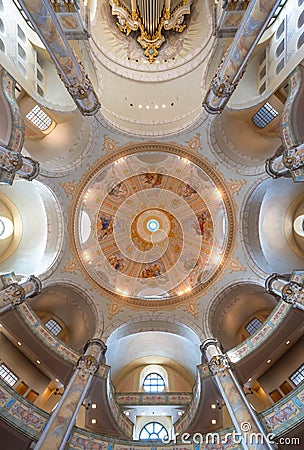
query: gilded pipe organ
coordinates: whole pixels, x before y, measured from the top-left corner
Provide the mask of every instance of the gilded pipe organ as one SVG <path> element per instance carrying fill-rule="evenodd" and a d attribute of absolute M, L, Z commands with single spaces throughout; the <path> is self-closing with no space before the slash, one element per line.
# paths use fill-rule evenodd
<path fill-rule="evenodd" d="M 120 31 L 124 33 L 128 36 L 132 31 L 139 31 L 140 35 L 137 40 L 144 50 L 144 54 L 148 59 L 151 64 L 158 55 L 158 50 L 166 40 L 162 32 L 172 30 L 178 32 L 182 32 L 186 26 L 184 19 L 185 15 L 189 15 L 192 0 L 108 0 L 112 9 L 112 15 L 116 16 L 117 20 L 116 24 Z"/>

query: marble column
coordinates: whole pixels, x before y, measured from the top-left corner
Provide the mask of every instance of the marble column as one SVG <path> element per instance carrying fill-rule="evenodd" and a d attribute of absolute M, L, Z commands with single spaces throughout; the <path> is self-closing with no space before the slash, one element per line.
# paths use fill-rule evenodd
<path fill-rule="evenodd" d="M 0 291 L 0 315 L 6 311 L 13 308 L 18 305 L 24 302 L 27 298 L 31 298 L 37 295 L 41 292 L 41 282 L 38 278 L 32 275 L 27 279 L 18 283 L 13 283 L 8 286 Z"/>
<path fill-rule="evenodd" d="M 57 406 L 53 412 L 48 422 L 35 447 L 35 450 L 64 450 L 74 424 L 81 405 L 85 398 L 94 376 L 98 369 L 100 363 L 104 362 L 106 346 L 100 339 L 94 338 L 89 340 L 86 346 L 84 355 L 80 357 L 74 372 Z"/>
<path fill-rule="evenodd" d="M 254 410 L 249 403 L 243 391 L 242 387 L 235 376 L 228 358 L 220 349 L 218 341 L 213 338 L 208 338 L 201 346 L 201 351 L 208 363 L 209 369 L 213 375 L 220 392 L 225 402 L 235 428 L 237 440 L 241 442 L 244 449 L 253 450 L 265 450 L 274 448 L 268 442 L 264 429 L 261 425 Z"/>
<path fill-rule="evenodd" d="M 72 98 L 83 115 L 93 115 L 97 113 L 100 107 L 99 101 L 92 84 L 82 64 L 78 59 L 70 46 L 51 4 L 48 0 L 18 0 L 42 42 L 45 46 L 57 69 L 58 74 Z"/>
<path fill-rule="evenodd" d="M 280 296 L 282 300 L 296 308 L 304 311 L 304 289 L 303 285 L 293 280 L 289 281 L 285 280 L 281 275 L 274 273 L 267 278 L 265 282 L 265 287 L 267 292 L 273 294 Z"/>
<path fill-rule="evenodd" d="M 39 173 L 39 163 L 31 158 L 23 156 L 21 153 L 8 149 L 0 145 L 0 168 L 12 176 L 17 174 L 22 178 L 26 179 L 30 181 L 37 177 Z"/>
<path fill-rule="evenodd" d="M 220 113 L 224 109 L 242 76 L 246 69 L 246 65 L 256 45 L 260 39 L 270 19 L 273 15 L 281 0 L 271 0 L 267 1 L 251 0 L 231 46 L 223 58 L 222 62 L 219 66 L 205 97 L 203 105 L 207 112 L 214 114 Z"/>

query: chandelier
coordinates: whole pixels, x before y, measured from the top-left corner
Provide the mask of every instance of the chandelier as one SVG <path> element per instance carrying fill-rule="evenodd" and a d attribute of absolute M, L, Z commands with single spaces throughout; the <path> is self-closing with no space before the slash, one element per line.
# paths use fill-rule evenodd
<path fill-rule="evenodd" d="M 112 15 L 117 16 L 117 20 L 116 24 L 120 31 L 124 33 L 128 36 L 132 31 L 140 31 L 140 35 L 137 40 L 144 50 L 144 54 L 148 59 L 151 64 L 158 55 L 158 50 L 165 41 L 165 38 L 161 32 L 171 30 L 177 32 L 181 32 L 185 29 L 184 16 L 190 13 L 190 7 L 193 0 L 108 0 L 112 9 Z"/>

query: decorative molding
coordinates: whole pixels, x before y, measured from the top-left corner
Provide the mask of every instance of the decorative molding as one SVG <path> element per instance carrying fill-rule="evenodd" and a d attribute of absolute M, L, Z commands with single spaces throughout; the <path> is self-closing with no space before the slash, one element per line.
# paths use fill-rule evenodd
<path fill-rule="evenodd" d="M 200 133 L 196 133 L 194 137 L 191 138 L 187 141 L 186 142 L 187 146 L 191 151 L 198 152 L 198 150 L 202 148 L 201 141 L 201 135 Z"/>
<path fill-rule="evenodd" d="M 237 272 L 246 272 L 247 270 L 247 268 L 242 265 L 238 258 L 232 259 L 234 258 L 231 258 L 228 265 L 229 265 L 228 269 L 230 273 Z"/>
<path fill-rule="evenodd" d="M 247 184 L 247 181 L 243 179 L 241 180 L 234 180 L 230 179 L 230 180 L 227 184 L 227 185 L 233 195 L 234 194 L 239 195 L 240 191 L 243 186 Z"/>
<path fill-rule="evenodd" d="M 60 181 L 59 184 L 64 190 L 66 194 L 73 196 L 76 191 L 77 185 L 78 184 L 74 181 L 70 181 L 64 182 Z"/>
<path fill-rule="evenodd" d="M 199 305 L 196 298 L 196 300 L 190 301 L 186 304 L 183 307 L 185 311 L 189 314 L 190 314 L 196 319 L 200 318 L 199 317 Z"/>
<path fill-rule="evenodd" d="M 61 269 L 61 272 L 76 273 L 77 271 L 81 271 L 80 265 L 79 264 L 77 260 L 78 259 L 68 259 L 65 266 Z"/>
<path fill-rule="evenodd" d="M 120 303 L 118 303 L 110 299 L 110 302 L 106 305 L 108 305 L 108 319 L 110 320 L 116 315 L 120 313 L 124 305 Z"/>
<path fill-rule="evenodd" d="M 119 143 L 106 134 L 104 134 L 104 138 L 103 149 L 105 152 L 110 153 L 116 151 L 117 151 Z"/>

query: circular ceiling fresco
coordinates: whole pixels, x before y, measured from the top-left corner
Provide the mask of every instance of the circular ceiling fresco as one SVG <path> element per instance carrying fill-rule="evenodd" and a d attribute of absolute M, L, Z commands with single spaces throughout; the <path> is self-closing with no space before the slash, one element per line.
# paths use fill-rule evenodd
<path fill-rule="evenodd" d="M 123 157 L 98 170 L 86 183 L 78 200 L 76 228 L 77 251 L 83 265 L 90 276 L 99 285 L 111 292 L 122 296 L 144 301 L 164 300 L 188 293 L 199 286 L 205 285 L 219 268 L 227 246 L 228 226 L 227 214 L 222 194 L 208 175 L 199 167 L 184 157 L 159 151 L 160 152 L 141 152 Z"/>

